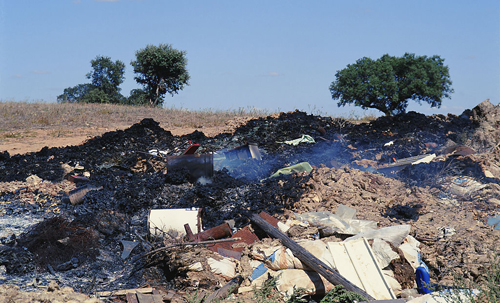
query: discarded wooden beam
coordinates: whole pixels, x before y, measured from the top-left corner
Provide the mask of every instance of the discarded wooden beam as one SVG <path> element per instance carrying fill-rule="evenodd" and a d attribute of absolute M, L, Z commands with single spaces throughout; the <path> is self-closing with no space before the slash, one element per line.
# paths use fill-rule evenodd
<path fill-rule="evenodd" d="M 348 290 L 359 294 L 370 300 L 374 300 L 374 298 L 363 290 L 346 279 L 323 262 L 317 258 L 301 246 L 287 236 L 279 230 L 274 227 L 259 216 L 255 214 L 247 214 L 250 220 L 256 224 L 261 228 L 269 235 L 282 241 L 283 245 L 289 248 L 296 257 L 310 268 L 317 272 L 334 285 L 343 285 Z"/>
<path fill-rule="evenodd" d="M 237 292 L 239 287 L 243 281 L 242 275 L 238 275 L 232 279 L 221 288 L 216 291 L 209 296 L 203 303 L 219 302 L 224 299 L 231 293 L 235 293 Z"/>

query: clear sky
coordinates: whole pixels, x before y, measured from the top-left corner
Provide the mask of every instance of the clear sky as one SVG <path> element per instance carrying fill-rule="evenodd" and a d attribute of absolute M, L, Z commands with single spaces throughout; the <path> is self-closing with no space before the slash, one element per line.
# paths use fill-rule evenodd
<path fill-rule="evenodd" d="M 91 82 L 84 76 L 91 71 L 90 61 L 99 55 L 126 63 L 125 81 L 121 86 L 123 95 L 128 96 L 131 90 L 140 87 L 135 81 L 130 62 L 135 59 L 135 52 L 149 45 L 170 44 L 175 48 L 187 52 L 190 85 L 173 97 L 166 95 L 165 106 L 190 109 L 233 109 L 254 107 L 274 111 L 304 110 L 308 112 L 334 115 L 363 114 L 362 110 L 352 107 L 337 107 L 328 90 L 336 72 L 364 56 L 376 59 L 385 54 L 401 56 L 406 52 L 430 56 L 439 54 L 449 68 L 455 92 L 450 99 L 444 99 L 440 110 L 411 101 L 408 109 L 428 114 L 439 113 L 459 114 L 488 98 L 494 104 L 500 103 L 500 0 L 383 1 L 329 0 L 305 1 L 288 0 L 272 1 L 201 0 L 181 1 L 155 0 L 0 0 L 0 101 L 35 101 L 54 102 L 65 88 Z M 365 113 L 380 113 L 374 109 Z"/>

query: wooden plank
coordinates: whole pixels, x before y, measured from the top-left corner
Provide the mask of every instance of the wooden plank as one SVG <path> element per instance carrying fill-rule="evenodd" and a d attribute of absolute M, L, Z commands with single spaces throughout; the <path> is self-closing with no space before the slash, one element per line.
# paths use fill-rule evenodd
<path fill-rule="evenodd" d="M 378 300 L 396 299 L 396 297 L 385 280 L 383 274 L 367 241 L 363 237 L 361 239 L 345 242 L 345 246 L 354 267 L 363 285 L 363 289 L 368 293 L 375 297 Z"/>
<path fill-rule="evenodd" d="M 163 299 L 161 295 L 136 293 L 139 303 L 163 303 Z"/>
<path fill-rule="evenodd" d="M 209 296 L 204 302 L 205 303 L 219 302 L 227 297 L 230 293 L 234 293 L 237 292 L 239 287 L 243 281 L 242 275 L 238 275 L 238 276 L 232 279 L 221 288 L 216 291 Z"/>
<path fill-rule="evenodd" d="M 280 231 L 267 222 L 256 214 L 247 214 L 251 221 L 253 222 L 263 229 L 266 233 L 275 238 L 280 239 L 285 246 L 289 248 L 296 257 L 310 268 L 317 272 L 334 285 L 343 285 L 346 289 L 357 293 L 372 301 L 374 298 L 366 292 L 342 276 L 337 272 L 333 270 L 327 265 Z"/>
<path fill-rule="evenodd" d="M 167 294 L 165 296 L 164 294 L 164 299 L 167 300 L 171 300 L 175 297 L 173 296 L 176 296 L 176 292 L 171 290 L 168 290 Z"/>
<path fill-rule="evenodd" d="M 117 296 L 121 295 L 125 295 L 128 293 L 152 293 L 153 288 L 139 288 L 137 289 L 127 289 L 121 290 L 109 291 L 97 292 L 97 294 L 101 297 Z"/>
<path fill-rule="evenodd" d="M 332 255 L 334 261 L 334 265 L 338 272 L 344 277 L 360 288 L 364 289 L 360 279 L 357 272 L 352 263 L 343 242 L 329 242 L 327 244 L 330 251 Z"/>
<path fill-rule="evenodd" d="M 359 287 L 377 299 L 394 299 L 396 298 L 390 287 L 386 281 L 368 242 L 363 238 L 345 242 L 329 242 L 328 245 L 334 259 L 335 266 L 341 275 L 345 277 Z"/>
<path fill-rule="evenodd" d="M 133 293 L 128 293 L 126 294 L 126 298 L 128 303 L 139 303 L 139 301 L 138 301 L 136 293 L 135 292 Z"/>

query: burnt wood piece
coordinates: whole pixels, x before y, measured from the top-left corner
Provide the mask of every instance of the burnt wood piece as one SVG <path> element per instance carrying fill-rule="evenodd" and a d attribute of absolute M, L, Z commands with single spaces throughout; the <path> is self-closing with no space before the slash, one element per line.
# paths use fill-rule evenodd
<path fill-rule="evenodd" d="M 127 303 L 139 303 L 139 301 L 138 301 L 136 293 L 135 292 L 133 293 L 127 293 L 126 295 Z"/>
<path fill-rule="evenodd" d="M 225 299 L 230 293 L 234 293 L 236 292 L 243 281 L 242 275 L 238 275 L 238 276 L 232 279 L 221 288 L 216 291 L 209 296 L 204 302 L 205 303 L 218 302 L 221 300 Z"/>
<path fill-rule="evenodd" d="M 330 282 L 335 285 L 343 285 L 348 290 L 359 294 L 370 300 L 375 300 L 372 296 L 346 279 L 337 272 L 333 270 L 327 265 L 280 231 L 267 222 L 259 216 L 255 214 L 247 214 L 250 220 L 256 224 L 261 228 L 269 235 L 275 238 L 280 239 L 285 246 L 288 247 L 297 258 L 312 269 L 321 275 Z"/>
<path fill-rule="evenodd" d="M 143 294 L 138 292 L 136 294 L 138 301 L 138 303 L 163 303 L 163 300 L 161 295 L 149 294 Z"/>

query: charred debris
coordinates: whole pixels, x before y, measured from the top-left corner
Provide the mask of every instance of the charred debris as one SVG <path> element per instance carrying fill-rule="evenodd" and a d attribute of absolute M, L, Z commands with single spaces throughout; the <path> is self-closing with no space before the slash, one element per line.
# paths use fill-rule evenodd
<path fill-rule="evenodd" d="M 352 123 L 343 119 L 310 115 L 299 111 L 278 114 L 249 121 L 232 132 L 209 137 L 198 131 L 184 136 L 174 136 L 152 119 L 145 119 L 125 130 L 105 133 L 80 145 L 63 148 L 43 148 L 40 152 L 18 155 L 0 154 L 0 284 L 15 284 L 28 291 L 36 290 L 52 280 L 81 292 L 125 303 L 126 297 L 105 291 L 151 287 L 161 291 L 165 302 L 197 290 L 210 294 L 236 278 L 241 287 L 249 286 L 254 269 L 242 263 L 250 260 L 255 243 L 269 243 L 268 234 L 250 220 L 251 216 L 266 211 L 268 222 L 293 222 L 298 214 L 325 211 L 335 213 L 341 204 L 357 211 L 357 219 L 372 221 L 380 228 L 398 225 L 410 225 L 409 235 L 419 241 L 418 256 L 426 263 L 432 283 L 447 284 L 455 273 L 476 282 L 498 251 L 499 231 L 487 221 L 500 215 L 500 108 L 487 100 L 459 116 L 449 114 L 428 116 L 414 112 L 390 117 L 381 117 L 368 123 Z M 197 209 L 198 222 L 186 229 L 187 237 L 172 231 L 154 237 L 149 224 L 152 209 Z M 348 236 L 339 232 L 324 233 L 324 229 L 313 224 L 294 224 L 285 234 L 294 240 L 329 239 L 334 242 L 342 241 Z M 415 287 L 414 271 L 405 256 L 390 261 L 390 266 L 403 290 Z M 222 260 L 236 251 L 239 259 L 233 276 L 211 272 L 208 260 Z M 229 238 L 240 235 L 239 247 L 220 244 L 223 250 L 210 249 L 210 245 L 183 245 L 190 242 Z M 312 168 L 270 177 L 278 171 L 305 162 Z M 216 238 L 211 234 L 202 239 L 203 231 L 214 229 L 223 235 Z M 402 256 L 402 252 L 392 245 L 396 253 Z M 202 267 L 192 268 L 198 261 Z"/>

